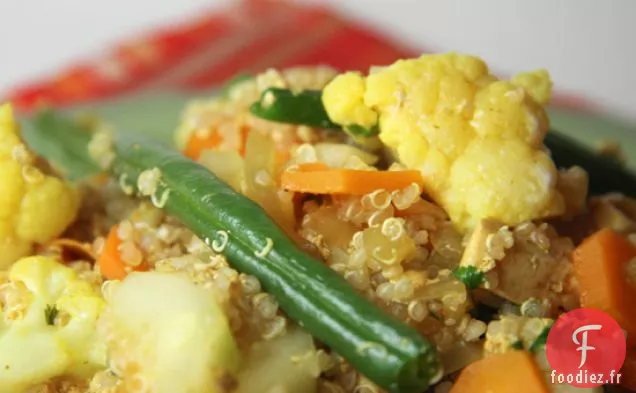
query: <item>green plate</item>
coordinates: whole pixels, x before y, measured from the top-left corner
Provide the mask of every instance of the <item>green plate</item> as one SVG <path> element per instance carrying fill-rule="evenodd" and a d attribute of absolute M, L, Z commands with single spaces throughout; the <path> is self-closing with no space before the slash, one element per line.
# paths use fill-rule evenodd
<path fill-rule="evenodd" d="M 210 97 L 214 95 L 214 91 L 203 92 L 195 96 L 161 91 L 134 95 L 110 101 L 73 108 L 72 112 L 93 111 L 120 131 L 130 130 L 147 133 L 165 141 L 172 142 L 172 135 L 178 123 L 183 109 L 188 101 L 193 99 Z M 578 140 L 593 149 L 603 140 L 614 140 L 619 141 L 627 156 L 628 165 L 631 169 L 636 170 L 636 125 L 619 121 L 608 116 L 582 113 L 557 109 L 550 109 L 551 128 Z"/>

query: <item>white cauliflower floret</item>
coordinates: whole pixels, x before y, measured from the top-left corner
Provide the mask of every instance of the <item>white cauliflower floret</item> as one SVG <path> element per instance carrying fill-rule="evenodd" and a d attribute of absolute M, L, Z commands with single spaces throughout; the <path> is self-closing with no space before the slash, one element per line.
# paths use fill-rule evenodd
<path fill-rule="evenodd" d="M 236 384 L 234 377 L 238 363 L 238 350 L 225 315 L 211 293 L 196 285 L 185 275 L 174 273 L 145 272 L 130 274 L 121 282 L 106 291 L 108 306 L 99 328 L 107 338 L 110 366 L 122 379 L 122 388 L 127 392 L 172 393 L 224 393 Z"/>
<path fill-rule="evenodd" d="M 564 199 L 557 186 L 558 171 L 543 147 L 543 140 L 548 131 L 549 123 L 543 106 L 550 100 L 552 83 L 544 70 L 516 75 L 511 81 L 501 81 L 489 74 L 488 66 L 479 58 L 451 53 L 427 55 L 414 59 L 400 60 L 389 66 L 374 70 L 366 78 L 358 73 L 346 73 L 338 76 L 324 88 L 323 103 L 331 120 L 344 126 L 359 124 L 369 128 L 377 116 L 381 141 L 394 151 L 401 162 L 407 167 L 421 170 L 424 177 L 425 191 L 447 210 L 453 222 L 461 229 L 470 230 L 482 219 L 494 219 L 511 226 L 530 220 L 563 214 L 566 208 Z"/>
<path fill-rule="evenodd" d="M 45 174 L 38 169 L 33 155 L 22 142 L 19 135 L 19 127 L 13 116 L 11 105 L 0 105 L 0 169 L 0 239 L 0 268 L 6 267 L 21 257 L 28 255 L 34 243 L 44 243 L 56 237 L 64 231 L 75 218 L 79 207 L 80 200 L 78 192 L 62 180 Z"/>
<path fill-rule="evenodd" d="M 0 393 L 19 393 L 31 386 L 59 375 L 71 375 L 86 377 L 106 364 L 105 346 L 96 333 L 96 323 L 104 305 L 104 301 L 96 289 L 78 277 L 75 271 L 49 258 L 39 256 L 24 258 L 15 263 L 4 279 L 0 279 L 0 364 Z"/>

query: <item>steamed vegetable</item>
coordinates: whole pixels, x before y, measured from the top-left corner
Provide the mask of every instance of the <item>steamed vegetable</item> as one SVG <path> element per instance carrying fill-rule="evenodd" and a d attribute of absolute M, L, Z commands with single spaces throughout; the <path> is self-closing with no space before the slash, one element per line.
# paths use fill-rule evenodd
<path fill-rule="evenodd" d="M 521 386 L 524 393 L 546 393 L 550 391 L 539 368 L 530 354 L 524 351 L 515 350 L 487 357 L 470 364 L 463 370 L 451 389 L 449 393 L 508 393 L 518 391 Z"/>
<path fill-rule="evenodd" d="M 250 109 L 252 114 L 267 120 L 283 123 L 288 123 L 302 125 L 319 128 L 334 128 L 338 130 L 339 126 L 330 121 L 321 102 L 322 92 L 314 90 L 308 90 L 296 92 L 286 89 L 272 87 L 264 91 L 261 96 L 259 101 L 255 102 Z"/>
<path fill-rule="evenodd" d="M 110 170 L 119 180 L 123 174 L 132 181 L 128 185 L 137 191 L 135 181 L 144 170 L 156 168 L 160 175 L 152 196 L 153 202 L 178 218 L 217 252 L 223 253 L 237 270 L 257 277 L 267 291 L 275 296 L 284 311 L 310 333 L 347 359 L 351 364 L 379 385 L 393 392 L 421 392 L 441 375 L 438 356 L 434 347 L 418 332 L 397 321 L 359 295 L 341 276 L 299 249 L 255 202 L 237 193 L 202 166 L 186 158 L 177 152 L 151 140 L 131 135 L 121 135 L 114 145 L 115 160 Z"/>
<path fill-rule="evenodd" d="M 116 155 L 112 170 L 117 177 L 126 174 L 129 179 L 136 179 L 145 168 L 155 168 L 162 174 L 152 199 L 179 219 L 215 250 L 224 254 L 236 269 L 257 277 L 268 292 L 276 296 L 281 308 L 309 332 L 341 354 L 355 367 L 385 389 L 397 392 L 418 392 L 426 388 L 440 373 L 436 351 L 426 339 L 417 332 L 398 322 L 360 296 L 344 279 L 327 267 L 298 249 L 282 231 L 256 203 L 234 191 L 202 166 L 151 140 L 132 136 L 121 136 L 114 146 Z"/>
<path fill-rule="evenodd" d="M 271 392 L 293 392 L 312 393 L 316 392 L 317 386 L 316 382 L 320 372 L 318 353 L 314 345 L 313 338 L 309 334 L 298 328 L 292 328 L 284 335 L 269 341 L 257 342 L 250 349 L 242 365 L 242 370 L 238 376 L 239 386 L 236 393 Z"/>
<path fill-rule="evenodd" d="M 546 137 L 544 142 L 557 166 L 562 167 L 569 167 L 575 165 L 579 166 L 585 170 L 588 174 L 589 180 L 589 195 L 600 195 L 612 192 L 621 192 L 632 197 L 636 197 L 636 175 L 617 161 L 596 153 L 585 147 L 576 141 L 562 134 L 552 131 Z"/>
<path fill-rule="evenodd" d="M 451 53 L 424 55 L 416 59 L 401 60 L 372 72 L 367 76 L 352 72 L 339 75 L 324 88 L 323 103 L 330 118 L 337 124 L 346 125 L 356 122 L 369 128 L 377 117 L 382 142 L 397 153 L 399 160 L 409 168 L 422 171 L 425 184 L 424 190 L 448 212 L 453 222 L 463 229 L 471 229 L 482 219 L 489 218 L 501 221 L 504 225 L 515 225 L 522 222 L 561 214 L 565 210 L 563 197 L 556 188 L 557 170 L 549 155 L 542 150 L 544 138 L 548 130 L 547 116 L 542 106 L 549 101 L 551 86 L 549 76 L 543 71 L 522 75 L 510 81 L 500 81 L 490 74 L 486 64 L 476 57 Z"/>
<path fill-rule="evenodd" d="M 238 350 L 224 312 L 211 293 L 196 285 L 185 275 L 174 273 L 145 272 L 130 274 L 125 280 L 111 288 L 106 296 L 108 304 L 100 324 L 101 331 L 108 339 L 107 343 L 111 368 L 118 372 L 123 384 L 123 391 L 147 391 L 157 393 L 189 393 L 193 392 L 226 393 L 225 385 L 234 385 L 239 363 Z M 134 389 L 135 384 L 142 384 L 141 388 Z"/>
<path fill-rule="evenodd" d="M 581 306 L 600 309 L 612 316 L 627 333 L 628 343 L 636 343 L 636 308 L 633 303 L 636 298 L 636 289 L 634 261 L 636 257 L 636 247 L 621 235 L 610 229 L 602 229 L 585 240 L 573 253 L 573 260 L 576 278 L 579 284 Z"/>
<path fill-rule="evenodd" d="M 373 122 L 368 126 L 356 123 L 352 123 L 341 126 L 332 122 L 326 112 L 322 103 L 324 99 L 322 90 L 305 90 L 297 92 L 288 89 L 276 88 L 269 88 L 262 93 L 260 100 L 254 103 L 251 108 L 251 113 L 256 116 L 268 120 L 283 123 L 330 129 L 342 129 L 356 139 L 373 137 L 379 133 L 377 122 Z"/>
<path fill-rule="evenodd" d="M 242 126 L 241 131 L 238 135 L 234 135 L 232 140 L 227 140 L 216 130 L 207 130 L 207 132 L 195 132 L 191 134 L 183 153 L 188 157 L 194 160 L 198 160 L 203 153 L 207 150 L 215 150 L 236 151 L 242 156 L 244 156 L 247 137 L 250 129 Z"/>
<path fill-rule="evenodd" d="M 14 118 L 11 105 L 0 105 L 0 169 L 0 249 L 0 268 L 6 267 L 18 259 L 29 254 L 34 244 L 48 242 L 62 233 L 76 217 L 79 206 L 80 197 L 76 190 L 59 178 L 46 174 L 38 167 L 34 154 L 28 150 L 19 135 L 19 126 Z"/>
<path fill-rule="evenodd" d="M 130 271 L 143 271 L 148 270 L 148 266 L 143 262 L 136 266 L 129 266 L 122 260 L 120 247 L 122 243 L 118 235 L 118 226 L 114 226 L 110 231 L 106 239 L 103 250 L 97 261 L 100 271 L 104 277 L 109 280 L 122 280 Z"/>
<path fill-rule="evenodd" d="M 31 386 L 61 375 L 70 375 L 85 377 L 106 366 L 106 348 L 96 331 L 97 322 L 105 304 L 98 291 L 89 284 L 79 278 L 74 270 L 46 257 L 27 257 L 16 262 L 7 273 L 0 273 L 0 298 L 6 299 L 0 310 L 0 393 L 21 393 Z"/>
<path fill-rule="evenodd" d="M 321 163 L 307 163 L 283 172 L 281 179 L 281 185 L 284 189 L 292 191 L 315 194 L 340 194 L 363 195 L 379 189 L 390 191 L 402 189 L 414 184 L 421 188 L 422 177 L 419 171 L 375 171 L 344 169 L 332 169 Z"/>

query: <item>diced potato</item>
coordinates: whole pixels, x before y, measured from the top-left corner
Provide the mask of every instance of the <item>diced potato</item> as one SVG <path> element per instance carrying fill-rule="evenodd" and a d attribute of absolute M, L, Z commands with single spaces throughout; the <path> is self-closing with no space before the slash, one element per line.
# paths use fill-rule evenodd
<path fill-rule="evenodd" d="M 123 282 L 112 289 L 108 297 L 109 303 L 102 322 L 108 342 L 112 368 L 123 378 L 125 388 L 131 389 L 136 384 L 140 383 L 151 393 L 225 393 L 238 366 L 238 350 L 225 315 L 210 293 L 192 283 L 187 276 L 176 273 L 143 272 L 130 274 Z"/>
<path fill-rule="evenodd" d="M 280 392 L 297 393 L 315 393 L 317 388 L 317 379 L 320 373 L 317 352 L 314 345 L 313 338 L 307 333 L 299 328 L 289 329 L 287 334 L 274 340 L 256 343 L 251 349 L 244 362 L 239 377 L 239 388 L 237 393 L 276 393 Z"/>

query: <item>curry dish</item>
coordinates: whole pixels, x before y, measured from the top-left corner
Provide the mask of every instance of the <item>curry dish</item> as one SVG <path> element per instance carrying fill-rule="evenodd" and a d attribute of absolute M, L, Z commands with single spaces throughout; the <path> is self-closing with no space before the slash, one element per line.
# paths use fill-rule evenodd
<path fill-rule="evenodd" d="M 612 316 L 626 333 L 628 351 L 620 382 L 625 389 L 636 389 L 636 244 L 636 202 L 616 188 L 592 195 L 584 165 L 561 167 L 544 141 L 551 132 L 545 106 L 550 102 L 552 83 L 546 70 L 521 73 L 506 81 L 495 78 L 481 58 L 448 52 L 372 67 L 367 74 L 336 71 L 327 67 L 299 67 L 243 76 L 230 82 L 220 95 L 190 103 L 184 110 L 171 147 L 126 130 L 114 130 L 101 120 L 72 119 L 50 111 L 38 116 L 39 135 L 49 142 L 45 150 L 28 147 L 9 102 L 0 107 L 0 393 L 410 393 L 603 392 L 604 386 L 580 389 L 552 382 L 544 345 L 551 326 L 563 312 L 583 307 L 600 309 Z"/>

